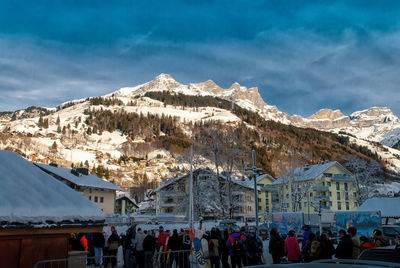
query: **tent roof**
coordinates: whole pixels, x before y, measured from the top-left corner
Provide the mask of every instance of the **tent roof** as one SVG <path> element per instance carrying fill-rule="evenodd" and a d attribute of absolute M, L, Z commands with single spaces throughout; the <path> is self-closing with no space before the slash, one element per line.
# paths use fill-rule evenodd
<path fill-rule="evenodd" d="M 37 167 L 14 152 L 0 150 L 0 157 L 0 228 L 12 225 L 35 225 L 46 226 L 50 224 L 68 226 L 68 222 L 76 224 L 79 222 L 104 222 L 104 215 L 99 207 L 68 186 L 54 178 Z"/>
<path fill-rule="evenodd" d="M 384 217 L 388 217 L 399 218 L 400 216 L 400 197 L 396 197 L 398 198 L 375 198 L 367 199 L 358 209 L 358 211 L 381 211 L 381 216 Z"/>

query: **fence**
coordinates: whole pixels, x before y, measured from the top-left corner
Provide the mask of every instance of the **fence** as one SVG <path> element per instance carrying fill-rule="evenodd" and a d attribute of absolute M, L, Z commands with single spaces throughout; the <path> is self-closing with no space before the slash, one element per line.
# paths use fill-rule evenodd
<path fill-rule="evenodd" d="M 34 268 L 78 268 L 95 267 L 94 264 L 95 266 L 96 257 L 78 256 L 80 257 L 75 257 L 63 259 L 47 260 L 43 260 L 36 263 L 33 267 Z M 102 266 L 103 267 L 107 267 L 107 265 L 113 263 L 117 264 L 117 257 L 115 256 L 102 256 L 100 260 L 98 260 Z"/>
<path fill-rule="evenodd" d="M 164 268 L 169 267 L 173 268 L 175 267 L 192 268 L 196 268 L 200 267 L 199 261 L 197 260 L 197 256 L 195 251 L 189 250 L 182 250 L 178 251 L 156 252 L 153 257 L 153 262 L 151 267 L 158 268 Z"/>
<path fill-rule="evenodd" d="M 191 250 L 182 250 L 178 251 L 156 252 L 155 253 L 147 256 L 145 251 L 144 259 L 145 263 L 145 267 L 164 268 L 173 268 L 177 267 L 190 268 L 199 268 L 200 266 L 196 256 L 196 252 Z M 45 260 L 40 261 L 35 264 L 33 268 L 78 268 L 95 267 L 95 257 L 80 256 L 65 259 Z M 113 263 L 117 264 L 117 256 L 102 256 L 100 262 L 104 268 L 106 268 L 109 263 Z"/>

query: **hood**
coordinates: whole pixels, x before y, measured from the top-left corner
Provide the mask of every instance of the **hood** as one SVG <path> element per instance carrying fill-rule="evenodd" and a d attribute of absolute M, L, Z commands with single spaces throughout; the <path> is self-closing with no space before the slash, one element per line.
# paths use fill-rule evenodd
<path fill-rule="evenodd" d="M 235 238 L 240 237 L 240 233 L 232 233 L 231 236 Z"/>

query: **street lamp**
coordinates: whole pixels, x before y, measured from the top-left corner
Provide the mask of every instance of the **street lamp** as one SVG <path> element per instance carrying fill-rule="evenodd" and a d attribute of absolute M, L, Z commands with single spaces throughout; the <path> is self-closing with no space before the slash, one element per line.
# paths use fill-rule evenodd
<path fill-rule="evenodd" d="M 261 168 L 257 168 L 256 165 L 256 158 L 255 151 L 253 148 L 252 153 L 252 166 L 251 168 L 248 166 L 245 167 L 246 172 L 248 172 L 249 176 L 250 179 L 251 177 L 254 181 L 254 191 L 255 207 L 256 227 L 257 234 L 258 232 L 259 223 L 258 214 L 258 200 L 257 181 L 257 176 L 261 170 Z"/>

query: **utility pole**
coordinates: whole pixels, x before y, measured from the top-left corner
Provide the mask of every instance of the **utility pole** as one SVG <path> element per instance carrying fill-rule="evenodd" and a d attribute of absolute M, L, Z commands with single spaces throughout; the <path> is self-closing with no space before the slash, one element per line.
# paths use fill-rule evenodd
<path fill-rule="evenodd" d="M 257 176 L 261 170 L 261 169 L 256 167 L 256 158 L 255 151 L 253 148 L 252 153 L 252 167 L 247 169 L 246 171 L 249 173 L 249 177 L 253 179 L 254 181 L 254 194 L 255 204 L 256 230 L 257 235 L 258 233 L 259 224 L 258 213 L 258 199 L 257 180 Z"/>
<path fill-rule="evenodd" d="M 189 192 L 189 226 L 191 230 L 192 234 L 193 232 L 193 172 L 192 168 L 193 154 L 193 145 L 191 145 L 190 150 L 190 173 Z"/>

